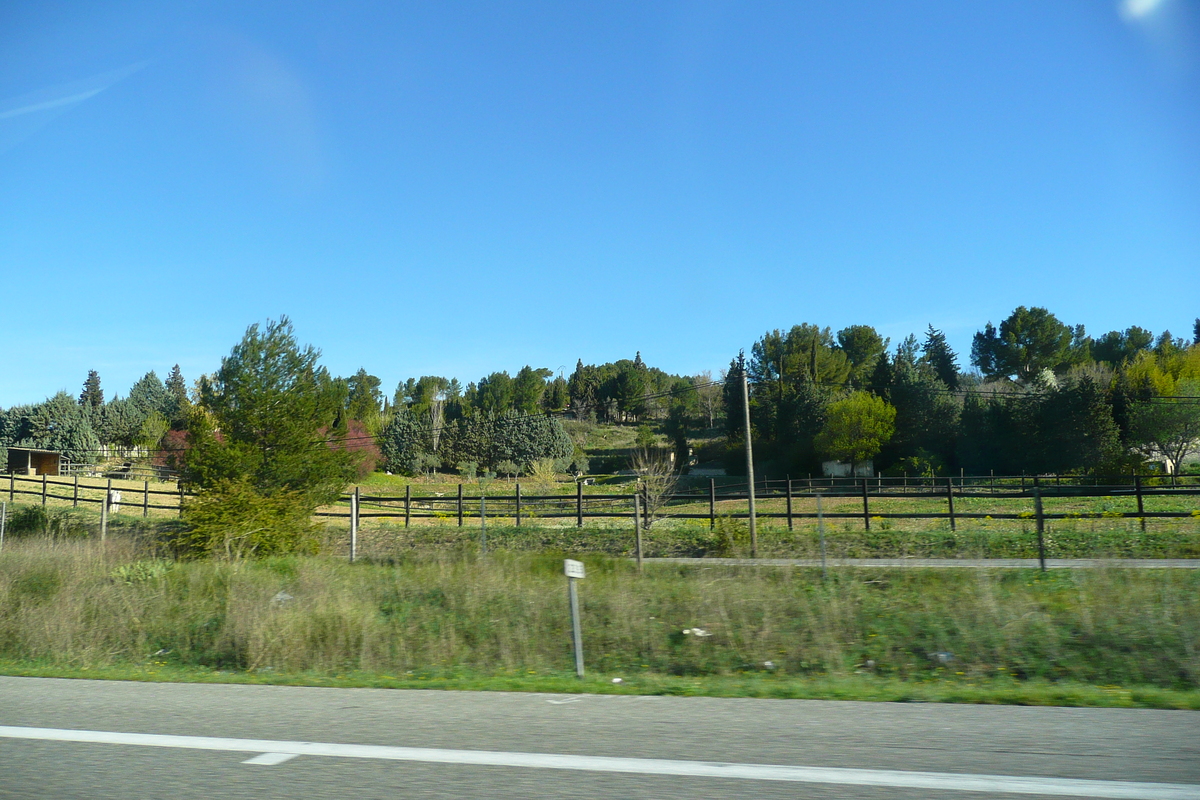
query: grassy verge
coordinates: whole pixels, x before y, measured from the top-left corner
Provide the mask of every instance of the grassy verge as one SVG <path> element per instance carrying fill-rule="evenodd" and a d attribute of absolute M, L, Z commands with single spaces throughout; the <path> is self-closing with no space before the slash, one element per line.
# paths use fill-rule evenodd
<path fill-rule="evenodd" d="M 580 587 L 587 667 L 596 674 L 580 683 L 572 675 L 560 552 L 494 551 L 485 561 L 468 545 L 401 552 L 386 560 L 351 563 L 329 557 L 294 557 L 262 560 L 175 562 L 155 558 L 135 538 L 113 537 L 108 541 L 27 539 L 9 543 L 0 557 L 0 672 L 62 676 L 545 691 L 615 691 L 636 693 L 1195 707 L 1200 696 L 1200 576 L 1193 570 L 1000 571 L 843 569 L 822 580 L 819 570 L 650 564 L 642 575 L 626 560 L 586 554 L 589 576 Z"/>
<path fill-rule="evenodd" d="M 631 680 L 615 675 L 587 675 L 580 680 L 571 673 L 528 674 L 506 673 L 492 675 L 417 671 L 398 676 L 375 672 L 351 672 L 344 674 L 212 670 L 207 668 L 151 664 L 96 667 L 75 667 L 0 660 L 0 674 L 9 676 L 161 682 L 468 691 L 537 692 L 555 694 L 602 694 L 838 700 L 885 702 L 933 702 L 975 704 L 1200 710 L 1200 691 L 1168 689 L 1150 686 L 1098 686 L 1067 682 L 998 680 L 983 682 L 946 678 L 915 682 L 869 676 L 827 676 L 812 678 L 748 675 L 683 677 L 645 673 Z"/>

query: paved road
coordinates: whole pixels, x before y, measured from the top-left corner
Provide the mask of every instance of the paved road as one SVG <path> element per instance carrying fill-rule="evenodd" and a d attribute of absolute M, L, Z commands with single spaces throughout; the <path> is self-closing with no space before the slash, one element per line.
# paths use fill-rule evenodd
<path fill-rule="evenodd" d="M 596 696 L 125 683 L 0 677 L 0 799 L 252 798 L 256 800 L 324 798 L 722 798 L 861 798 L 868 800 L 1057 796 L 1200 800 L 1200 713 L 1105 709 L 1066 709 L 739 699 Z"/>
<path fill-rule="evenodd" d="M 858 559 L 831 558 L 827 562 L 828 567 L 893 568 L 967 568 L 1034 569 L 1039 567 L 1039 559 L 966 559 L 912 558 L 880 558 Z M 1158 569 L 1200 569 L 1200 559 L 1058 559 L 1046 558 L 1047 569 L 1093 569 L 1105 567 L 1111 568 Z M 642 559 L 647 562 L 705 565 L 821 567 L 821 559 L 768 558 L 751 559 L 707 557 L 703 558 L 665 557 Z"/>

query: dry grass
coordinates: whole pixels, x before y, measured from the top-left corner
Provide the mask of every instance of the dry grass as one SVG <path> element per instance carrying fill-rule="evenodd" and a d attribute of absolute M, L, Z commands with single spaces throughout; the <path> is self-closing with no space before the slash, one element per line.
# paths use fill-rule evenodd
<path fill-rule="evenodd" d="M 1042 574 L 1031 572 L 846 570 L 823 583 L 815 570 L 650 565 L 641 577 L 627 561 L 592 556 L 581 590 L 586 647 L 591 668 L 630 675 L 731 675 L 768 672 L 798 676 L 872 674 L 905 681 L 1030 679 L 1185 689 L 1200 687 L 1200 576 L 1194 571 L 1092 570 Z M 499 552 L 481 562 L 471 549 L 416 551 L 391 563 L 348 563 L 323 557 L 177 563 L 157 560 L 131 540 L 52 542 L 40 539 L 11 542 L 0 556 L 0 660 L 76 668 L 155 663 L 223 669 L 338 674 L 357 671 L 398 676 L 410 670 L 463 669 L 479 674 L 562 671 L 570 664 L 561 555 Z"/>

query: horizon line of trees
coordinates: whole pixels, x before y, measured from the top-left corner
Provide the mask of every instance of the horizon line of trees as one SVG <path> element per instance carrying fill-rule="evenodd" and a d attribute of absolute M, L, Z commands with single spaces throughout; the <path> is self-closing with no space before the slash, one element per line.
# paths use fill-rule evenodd
<path fill-rule="evenodd" d="M 742 403 L 741 375 L 745 374 L 750 387 L 751 418 L 756 454 L 766 471 L 775 474 L 820 474 L 824 460 L 848 461 L 854 466 L 871 459 L 875 472 L 935 475 L 962 470 L 976 474 L 1125 473 L 1159 463 L 1175 474 L 1200 443 L 1200 367 L 1200 318 L 1195 322 L 1192 341 L 1135 327 L 1091 338 L 1082 325 L 1067 326 L 1045 308 L 1021 306 L 995 327 L 990 322 L 974 337 L 970 359 L 975 371 L 963 371 L 943 332 L 930 325 L 922 342 L 910 335 L 894 347 L 870 326 L 854 325 L 836 332 L 809 323 L 769 332 L 731 361 L 724 391 L 726 403 Z M 727 415 L 726 430 L 731 446 L 746 435 L 741 415 Z M 742 470 L 735 447 L 729 447 L 728 469 Z"/>
<path fill-rule="evenodd" d="M 639 355 L 595 366 L 578 361 L 570 377 L 527 364 L 514 375 L 498 370 L 464 386 L 455 378 L 424 376 L 401 381 L 389 398 L 383 394 L 380 379 L 362 368 L 346 379 L 322 374 L 333 415 L 322 434 L 366 452 L 362 463 L 410 473 L 469 464 L 501 471 L 524 470 L 545 456 L 566 468 L 586 471 L 586 460 L 577 443 L 566 453 L 565 434 L 534 422 L 522 436 L 540 445 L 512 448 L 498 431 L 522 428 L 522 419 L 561 414 L 602 423 L 658 423 L 685 465 L 689 439 L 701 430 L 725 427 L 727 468 L 742 469 L 738 447 L 744 435 L 742 415 L 723 412 L 741 406 L 741 374 L 748 375 L 756 456 L 771 474 L 820 473 L 822 460 L 873 461 L 877 470 L 939 475 L 949 471 L 1016 473 L 1128 470 L 1159 460 L 1175 471 L 1196 447 L 1195 404 L 1168 398 L 1200 394 L 1200 319 L 1196 320 L 1191 341 L 1135 326 L 1090 338 L 1083 325 L 1066 325 L 1045 308 L 1021 306 L 995 327 L 990 321 L 973 338 L 969 370 L 962 369 L 943 332 L 929 326 L 922 341 L 911 335 L 894 346 L 869 325 L 851 325 L 836 332 L 810 323 L 767 332 L 715 379 L 710 371 L 694 376 L 674 375 L 646 364 Z M 10 445 L 60 450 L 74 462 L 92 463 L 102 448 L 157 455 L 160 463 L 187 446 L 195 411 L 205 408 L 204 375 L 189 389 L 177 364 L 164 382 L 151 370 L 124 397 L 106 400 L 98 372 L 90 370 L 77 399 L 62 391 L 41 403 L 0 409 L 0 461 Z M 493 440 L 481 445 L 478 430 L 492 430 Z"/>

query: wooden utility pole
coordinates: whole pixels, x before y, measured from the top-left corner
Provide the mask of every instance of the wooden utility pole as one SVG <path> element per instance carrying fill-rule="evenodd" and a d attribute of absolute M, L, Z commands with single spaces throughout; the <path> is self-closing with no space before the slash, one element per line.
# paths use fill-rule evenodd
<path fill-rule="evenodd" d="M 748 380 L 743 367 L 742 374 L 743 403 L 748 484 L 748 498 L 749 530 L 751 553 L 751 558 L 757 558 L 757 553 L 756 508 L 755 503 L 755 479 L 754 474 L 751 435 L 751 426 L 748 389 Z"/>

